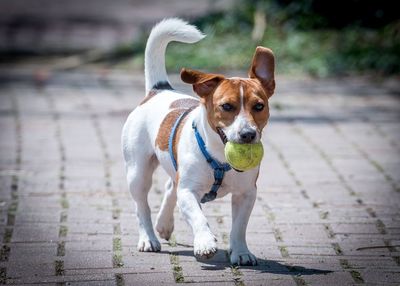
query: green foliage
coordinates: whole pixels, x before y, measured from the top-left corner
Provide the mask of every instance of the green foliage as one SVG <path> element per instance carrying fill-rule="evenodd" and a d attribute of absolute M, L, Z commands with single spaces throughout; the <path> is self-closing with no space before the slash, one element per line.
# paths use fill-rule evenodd
<path fill-rule="evenodd" d="M 167 68 L 174 72 L 178 72 L 184 67 L 215 72 L 223 70 L 238 70 L 248 69 L 252 56 L 257 45 L 261 45 L 271 48 L 276 55 L 277 73 L 296 74 L 305 73 L 319 77 L 352 73 L 362 73 L 395 74 L 400 72 L 400 21 L 392 21 L 389 25 L 383 19 L 371 21 L 376 27 L 370 28 L 367 21 L 369 10 L 359 12 L 354 20 L 343 26 L 343 22 L 335 22 L 332 12 L 321 9 L 323 3 L 319 0 L 288 1 L 284 0 L 252 0 L 248 1 L 237 1 L 233 9 L 224 13 L 217 13 L 208 15 L 193 22 L 197 26 L 208 36 L 197 44 L 170 43 L 167 53 Z M 254 23 L 254 14 L 256 10 L 264 13 L 267 25 L 263 38 L 258 43 L 252 40 L 251 35 Z M 140 56 L 135 58 L 133 65 L 139 68 L 143 63 L 143 53 L 144 45 L 135 44 L 135 51 L 141 50 Z M 350 0 L 349 5 L 356 5 L 357 0 Z M 383 6 L 383 11 L 388 11 L 390 7 Z"/>
<path fill-rule="evenodd" d="M 261 45 L 271 48 L 276 55 L 277 71 L 282 73 L 295 74 L 305 73 L 320 77 L 331 75 L 354 73 L 371 72 L 382 74 L 400 73 L 400 62 L 399 25 L 393 24 L 381 29 L 373 29 L 357 27 L 349 27 L 339 30 L 330 29 L 308 30 L 299 30 L 277 26 L 268 25 L 261 43 L 252 42 L 251 31 L 245 23 L 244 28 L 233 31 L 224 18 L 215 19 L 216 23 L 209 22 L 203 30 L 208 36 L 202 41 L 194 45 L 176 43 L 172 44 L 167 53 L 167 67 L 176 72 L 183 67 L 195 68 L 208 70 L 247 69 L 256 46 Z"/>

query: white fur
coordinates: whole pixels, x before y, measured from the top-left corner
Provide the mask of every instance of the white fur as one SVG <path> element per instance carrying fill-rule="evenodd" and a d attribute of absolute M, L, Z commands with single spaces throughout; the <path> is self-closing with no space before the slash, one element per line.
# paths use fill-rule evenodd
<path fill-rule="evenodd" d="M 136 211 L 139 223 L 139 234 L 138 251 L 159 251 L 161 246 L 154 232 L 147 196 L 151 185 L 153 171 L 159 164 L 163 167 L 170 177 L 166 185 L 166 193 L 156 221 L 156 228 L 162 238 L 169 239 L 174 227 L 173 213 L 176 202 L 185 219 L 191 227 L 194 235 L 194 254 L 198 257 L 208 258 L 214 255 L 217 250 L 216 239 L 210 228 L 199 202 L 203 195 L 208 192 L 214 181 L 212 170 L 201 153 L 198 146 L 191 126 L 193 121 L 197 124 L 198 130 L 205 142 L 207 149 L 213 157 L 221 162 L 225 162 L 224 151 L 224 146 L 216 132 L 212 130 L 207 121 L 207 109 L 202 105 L 196 108 L 189 114 L 183 126 L 178 145 L 178 165 L 179 181 L 176 180 L 177 175 L 168 152 L 160 150 L 155 144 L 160 125 L 169 111 L 170 104 L 178 98 L 192 98 L 181 93 L 168 90 L 161 92 L 144 104 L 139 106 L 129 115 L 122 132 L 122 145 L 124 157 L 126 164 L 128 185 L 136 206 Z M 249 171 L 241 173 L 232 170 L 226 173 L 223 183 L 218 192 L 217 199 L 229 193 L 232 193 L 232 208 L 233 224 L 230 241 L 231 253 L 231 262 L 237 264 L 256 264 L 256 259 L 248 250 L 245 237 L 247 224 L 256 196 L 256 189 L 255 184 L 258 173 L 258 167 Z M 164 52 L 166 44 L 173 37 L 193 42 L 203 36 L 193 27 L 178 19 L 170 19 L 162 22 L 154 28 L 150 37 L 146 52 L 146 84 L 147 88 L 154 83 L 165 80 L 166 76 L 164 64 Z"/>
<path fill-rule="evenodd" d="M 205 37 L 197 28 L 178 18 L 169 18 L 162 21 L 155 26 L 153 28 L 148 39 L 145 51 L 145 69 L 146 89 L 146 93 L 156 84 L 159 82 L 168 82 L 168 78 L 165 67 L 165 54 L 166 48 L 169 42 L 174 41 L 189 43 L 194 43 L 199 41 Z"/>

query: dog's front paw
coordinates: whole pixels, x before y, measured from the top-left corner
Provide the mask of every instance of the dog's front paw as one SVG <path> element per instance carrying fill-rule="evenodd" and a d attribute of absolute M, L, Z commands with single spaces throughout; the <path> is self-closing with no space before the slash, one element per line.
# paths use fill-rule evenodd
<path fill-rule="evenodd" d="M 208 259 L 214 256 L 214 255 L 217 251 L 217 245 L 216 243 L 217 241 L 215 237 L 212 233 L 208 232 L 202 232 L 196 234 L 194 240 L 194 254 L 197 258 L 202 259 Z"/>
<path fill-rule="evenodd" d="M 242 252 L 232 251 L 231 249 L 230 260 L 232 265 L 243 266 L 253 266 L 257 265 L 257 259 L 253 254 L 248 251 Z"/>
<path fill-rule="evenodd" d="M 172 216 L 172 218 L 158 217 L 156 223 L 156 229 L 162 239 L 169 240 L 174 229 L 174 220 Z"/>
<path fill-rule="evenodd" d="M 140 238 L 137 247 L 138 251 L 143 252 L 158 252 L 161 250 L 161 246 L 160 242 L 156 239 L 144 239 Z"/>

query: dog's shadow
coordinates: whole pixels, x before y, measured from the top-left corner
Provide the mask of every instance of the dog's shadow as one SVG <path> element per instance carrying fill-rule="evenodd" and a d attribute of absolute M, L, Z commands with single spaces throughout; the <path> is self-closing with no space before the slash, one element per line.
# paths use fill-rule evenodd
<path fill-rule="evenodd" d="M 257 257 L 257 266 L 240 266 L 239 269 L 249 269 L 257 271 L 261 273 L 266 273 L 286 275 L 318 275 L 331 273 L 334 272 L 330 270 L 307 268 L 302 266 L 298 266 L 286 264 L 273 260 L 267 260 Z M 209 271 L 223 270 L 234 267 L 230 264 L 229 260 L 229 256 L 226 250 L 220 250 L 210 259 L 196 259 L 202 263 L 201 269 Z M 166 252 L 162 251 L 162 253 L 173 253 L 179 256 L 188 256 L 193 257 L 193 250 L 178 250 L 171 252 Z M 185 244 L 180 246 L 186 246 Z"/>

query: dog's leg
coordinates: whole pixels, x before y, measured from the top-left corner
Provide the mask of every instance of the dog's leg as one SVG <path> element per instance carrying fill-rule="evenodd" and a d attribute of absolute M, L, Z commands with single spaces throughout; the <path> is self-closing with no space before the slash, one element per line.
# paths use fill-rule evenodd
<path fill-rule="evenodd" d="M 246 241 L 246 230 L 248 222 L 251 212 L 253 208 L 256 197 L 256 189 L 250 191 L 243 194 L 238 195 L 232 194 L 232 228 L 230 236 L 230 259 L 232 264 L 237 265 L 257 265 L 257 259 L 248 249 Z"/>
<path fill-rule="evenodd" d="M 186 188 L 182 188 L 178 187 L 177 195 L 178 201 L 178 205 L 182 214 L 187 222 L 192 228 L 194 236 L 194 253 L 196 257 L 201 258 L 211 258 L 217 251 L 216 237 L 212 233 L 206 218 L 203 213 L 199 204 L 199 200 L 191 190 Z"/>
<path fill-rule="evenodd" d="M 161 237 L 168 241 L 174 229 L 174 210 L 177 200 L 176 188 L 171 178 L 167 180 L 165 187 L 165 192 L 161 207 L 156 220 L 156 229 Z"/>
<path fill-rule="evenodd" d="M 152 183 L 152 175 L 157 165 L 157 159 L 153 157 L 148 158 L 146 157 L 136 161 L 134 165 L 128 165 L 127 172 L 127 177 L 130 191 L 136 205 L 136 213 L 139 224 L 139 239 L 137 247 L 138 251 L 153 252 L 161 251 L 161 246 L 154 232 L 151 217 L 151 213 L 148 201 L 148 193 Z"/>

